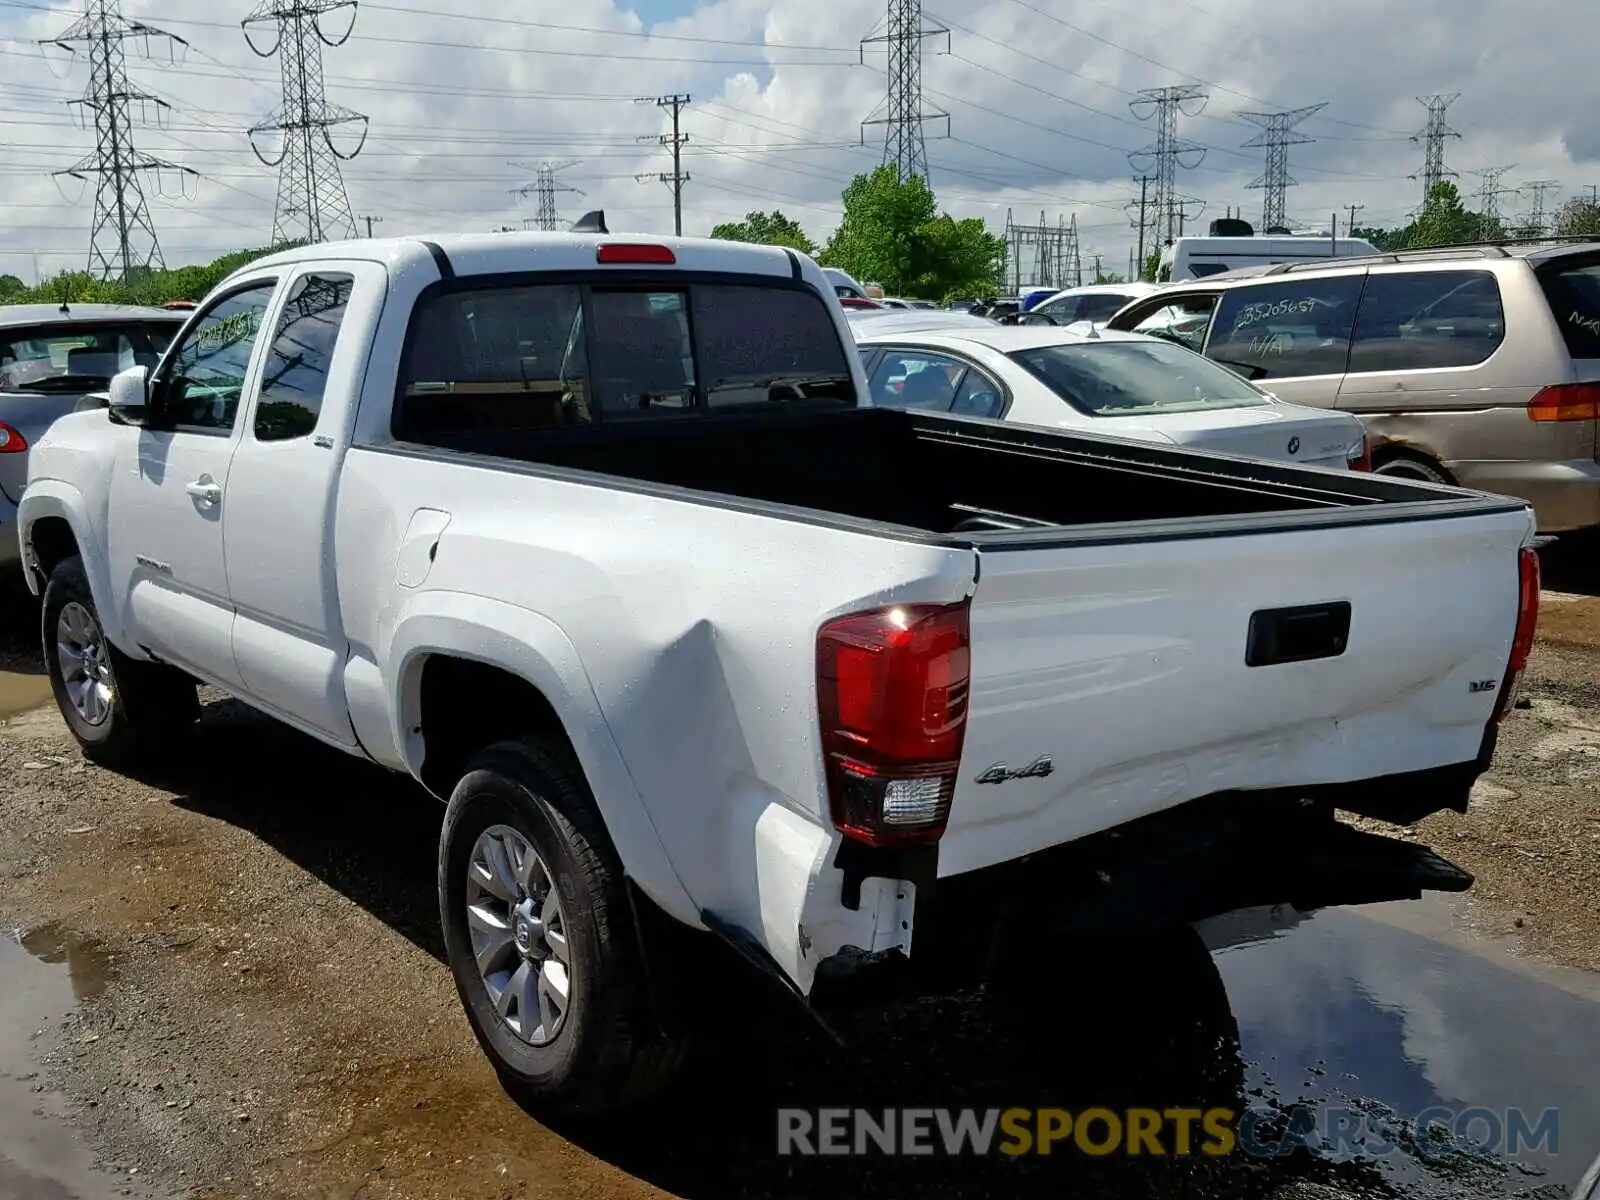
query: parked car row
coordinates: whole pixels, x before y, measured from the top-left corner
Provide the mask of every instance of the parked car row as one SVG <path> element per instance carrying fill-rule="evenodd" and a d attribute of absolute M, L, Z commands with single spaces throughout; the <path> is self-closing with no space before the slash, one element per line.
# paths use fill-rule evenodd
<path fill-rule="evenodd" d="M 810 1010 L 980 985 L 1048 987 L 1066 935 L 1171 928 L 1240 906 L 1342 904 L 1355 877 L 1365 902 L 1469 887 L 1471 877 L 1418 845 L 1341 825 L 1337 809 L 1404 824 L 1464 804 L 1489 762 L 1531 646 L 1539 596 L 1532 516 L 1523 502 L 1408 480 L 1210 452 L 1250 428 L 1332 462 L 1348 454 L 1354 418 L 1322 412 L 1315 427 L 1208 357 L 1147 334 L 1006 328 L 956 313 L 846 312 L 818 264 L 790 250 L 700 239 L 611 236 L 597 213 L 587 232 L 375 239 L 285 249 L 240 268 L 199 305 L 153 369 L 137 358 L 110 380 L 108 406 L 60 415 L 34 443 L 18 519 L 25 579 L 41 600 L 44 662 L 65 723 L 88 755 L 114 768 L 173 754 L 207 684 L 346 753 L 410 775 L 445 803 L 436 874 L 443 943 L 469 1025 L 503 1080 L 546 1110 L 597 1111 L 638 1100 L 673 1076 L 691 1039 L 717 1036 L 717 969 L 751 969 Z"/>

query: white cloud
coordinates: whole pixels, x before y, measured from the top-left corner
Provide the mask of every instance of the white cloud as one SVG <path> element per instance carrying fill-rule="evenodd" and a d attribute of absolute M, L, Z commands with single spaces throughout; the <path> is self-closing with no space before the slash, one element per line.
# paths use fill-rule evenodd
<path fill-rule="evenodd" d="M 1290 148 L 1289 215 L 1315 225 L 1356 202 L 1363 222 L 1398 223 L 1418 199 L 1421 150 L 1408 139 L 1426 118 L 1417 94 L 1459 92 L 1446 159 L 1472 191 L 1470 169 L 1516 163 L 1505 183 L 1549 177 L 1568 195 L 1600 180 L 1600 141 L 1590 121 L 1600 90 L 1585 60 L 1600 30 L 1600 10 L 1582 0 L 1493 5 L 1486 0 L 1350 1 L 1336 9 L 1253 0 L 1150 0 L 1134 7 L 1109 0 L 990 0 L 981 6 L 926 7 L 926 21 L 950 26 L 951 40 L 930 39 L 923 72 L 927 105 L 952 115 L 948 140 L 940 122 L 928 126 L 933 182 L 946 208 L 1003 225 L 1008 206 L 1025 222 L 1076 213 L 1086 252 L 1122 269 L 1133 237 L 1122 205 L 1138 194 L 1126 153 L 1149 143 L 1155 131 L 1127 108 L 1137 89 L 1202 80 L 1211 96 L 1203 114 L 1180 122 L 1180 134 L 1208 147 L 1202 164 L 1179 175 L 1179 189 L 1206 201 L 1200 224 L 1236 205 L 1257 216 L 1261 195 L 1245 187 L 1261 169 L 1260 152 L 1239 148 L 1256 131 L 1236 113 L 1329 101 L 1303 128 L 1317 143 Z M 755 208 L 782 207 L 820 238 L 837 222 L 839 192 L 852 174 L 877 164 L 881 126 L 860 146 L 861 119 L 880 114 L 885 83 L 881 50 L 856 66 L 856 41 L 883 23 L 883 0 L 718 0 L 654 25 L 606 0 L 397 0 L 361 4 L 351 41 L 324 53 L 328 100 L 371 116 L 371 139 L 344 171 L 354 211 L 383 218 L 382 234 L 519 224 L 535 203 L 511 195 L 539 160 L 576 161 L 560 178 L 586 194 L 558 196 L 564 216 L 603 206 L 614 228 L 671 229 L 670 192 L 647 177 L 671 165 L 656 139 L 665 114 L 633 97 L 689 93 L 685 231 L 696 233 Z M 151 201 L 167 262 L 192 262 L 270 238 L 276 173 L 256 160 L 241 131 L 278 104 L 278 62 L 253 55 L 236 23 L 251 10 L 247 0 L 124 0 L 125 15 L 171 30 L 192 43 L 182 66 L 158 66 L 129 53 L 133 81 L 173 102 L 168 130 L 139 129 L 138 148 L 202 172 L 197 198 Z M 0 273 L 52 272 L 84 261 L 93 199 L 69 179 L 65 200 L 48 176 L 92 150 L 93 136 L 73 126 L 64 102 L 83 91 L 89 65 L 33 46 L 71 23 L 76 4 L 31 12 L 36 0 L 0 0 Z M 1561 36 L 1526 37 L 1532 23 Z"/>

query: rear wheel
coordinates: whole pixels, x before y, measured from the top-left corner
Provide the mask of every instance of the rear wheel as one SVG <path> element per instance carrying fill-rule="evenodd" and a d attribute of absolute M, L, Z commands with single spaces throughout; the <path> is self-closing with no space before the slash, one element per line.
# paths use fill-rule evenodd
<path fill-rule="evenodd" d="M 41 628 L 46 668 L 59 709 L 86 757 L 110 765 L 121 765 L 155 750 L 192 725 L 200 713 L 194 681 L 171 667 L 132 659 L 120 651 L 104 633 L 81 559 L 75 555 L 59 563 L 52 572 L 43 597 Z"/>
<path fill-rule="evenodd" d="M 1451 487 L 1455 482 L 1443 468 L 1423 458 L 1409 455 L 1396 455 L 1374 467 L 1374 473 L 1419 480 Z"/>
<path fill-rule="evenodd" d="M 580 770 L 565 747 L 541 740 L 498 743 L 475 758 L 451 795 L 439 856 L 438 885 L 447 956 L 474 1034 L 507 1086 L 533 1103 L 558 1112 L 594 1114 L 648 1097 L 673 1075 L 687 1046 L 652 1030 L 648 992 L 621 870 Z"/>

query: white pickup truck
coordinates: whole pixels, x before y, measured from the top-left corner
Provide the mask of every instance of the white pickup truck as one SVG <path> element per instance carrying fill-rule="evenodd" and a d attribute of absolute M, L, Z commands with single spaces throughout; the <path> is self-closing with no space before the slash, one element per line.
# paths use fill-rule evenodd
<path fill-rule="evenodd" d="M 1406 822 L 1465 801 L 1488 760 L 1532 638 L 1539 583 L 1525 503 L 1385 477 L 1280 464 L 872 406 L 844 317 L 818 265 L 788 250 L 707 240 L 503 234 L 325 244 L 277 253 L 233 274 L 198 308 L 156 368 L 116 376 L 109 409 L 64 416 L 37 442 L 20 514 L 20 542 L 60 711 L 87 753 L 110 765 L 157 753 L 197 718 L 196 682 L 212 685 L 328 744 L 414 777 L 447 804 L 437 880 L 449 959 L 475 1034 L 503 1076 L 551 1107 L 594 1110 L 627 1101 L 675 1063 L 702 976 L 679 969 L 676 946 L 733 947 L 819 1012 L 867 978 L 916 980 L 918 963 L 960 987 L 977 977 L 941 948 L 998 933 L 1000 909 L 951 901 L 966 887 L 1056 899 L 1070 916 L 1182 921 L 1239 901 L 1318 903 L 1311 880 L 1361 876 L 1360 899 L 1471 885 L 1469 877 L 1419 849 L 1336 823 L 1335 808 Z M 1202 871 L 1191 852 L 1226 841 L 1234 849 Z"/>

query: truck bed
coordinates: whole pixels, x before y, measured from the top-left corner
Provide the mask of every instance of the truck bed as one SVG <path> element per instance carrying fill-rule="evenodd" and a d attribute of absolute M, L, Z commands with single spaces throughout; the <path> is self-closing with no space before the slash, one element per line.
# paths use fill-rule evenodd
<path fill-rule="evenodd" d="M 679 489 L 895 527 L 903 533 L 1014 542 L 1020 533 L 1029 545 L 1071 526 L 1080 537 L 1149 536 L 1168 525 L 1173 533 L 1193 533 L 1197 524 L 1228 532 L 1458 515 L 1468 509 L 1518 504 L 1363 473 L 1326 471 L 1175 450 L 1125 440 L 1092 438 L 898 410 L 860 409 L 634 422 L 571 430 L 468 433 L 434 439 L 438 448 L 630 481 L 649 488 Z"/>

